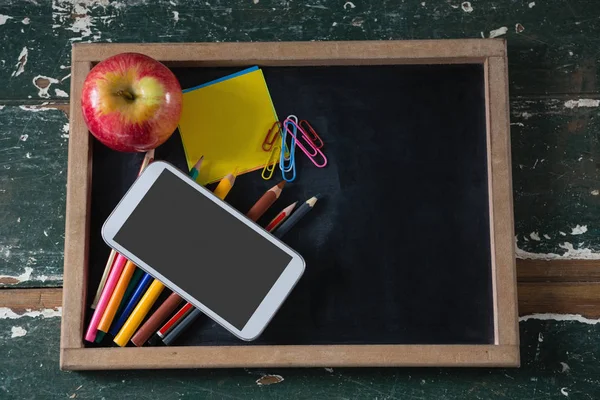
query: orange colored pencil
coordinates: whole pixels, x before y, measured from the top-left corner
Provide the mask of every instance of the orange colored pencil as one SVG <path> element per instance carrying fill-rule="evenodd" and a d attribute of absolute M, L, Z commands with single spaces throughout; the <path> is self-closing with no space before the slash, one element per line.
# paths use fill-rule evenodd
<path fill-rule="evenodd" d="M 107 333 L 110 327 L 129 283 L 137 267 L 130 261 L 127 262 L 119 279 L 98 326 L 98 330 Z"/>

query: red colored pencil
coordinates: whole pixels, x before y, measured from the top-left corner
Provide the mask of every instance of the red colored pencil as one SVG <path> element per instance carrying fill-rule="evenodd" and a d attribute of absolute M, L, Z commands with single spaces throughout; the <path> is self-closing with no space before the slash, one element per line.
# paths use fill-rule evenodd
<path fill-rule="evenodd" d="M 190 312 L 192 311 L 193 307 L 191 303 L 186 303 L 179 311 L 164 324 L 156 334 L 162 338 L 181 320 Z"/>

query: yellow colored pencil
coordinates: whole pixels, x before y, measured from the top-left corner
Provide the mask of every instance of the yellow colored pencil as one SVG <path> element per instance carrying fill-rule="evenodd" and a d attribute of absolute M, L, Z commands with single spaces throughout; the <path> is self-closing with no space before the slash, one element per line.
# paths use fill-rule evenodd
<path fill-rule="evenodd" d="M 114 342 L 118 345 L 122 347 L 127 344 L 142 322 L 156 301 L 158 297 L 164 288 L 164 285 L 156 279 L 151 284 L 147 291 L 141 299 L 119 332 L 114 338 Z M 217 187 L 222 186 L 218 195 L 215 188 L 215 193 L 222 201 L 227 195 L 231 189 L 236 178 L 231 174 L 230 174 L 223 178 Z"/>
<path fill-rule="evenodd" d="M 233 186 L 235 182 L 236 177 L 232 174 L 229 174 L 223 178 L 219 183 L 215 189 L 213 193 L 218 197 L 223 200 L 227 195 Z"/>
<path fill-rule="evenodd" d="M 141 323 L 165 287 L 162 283 L 155 279 L 141 299 L 121 329 L 115 337 L 113 342 L 122 347 L 126 345 Z"/>
<path fill-rule="evenodd" d="M 110 327 L 129 283 L 137 267 L 131 261 L 127 261 L 111 297 L 98 326 L 98 330 L 107 333 Z"/>

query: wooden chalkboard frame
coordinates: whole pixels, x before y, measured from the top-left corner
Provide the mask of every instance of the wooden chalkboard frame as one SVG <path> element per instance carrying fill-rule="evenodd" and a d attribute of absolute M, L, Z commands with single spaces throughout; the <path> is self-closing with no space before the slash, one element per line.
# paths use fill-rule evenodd
<path fill-rule="evenodd" d="M 519 350 L 511 170 L 506 45 L 503 39 L 488 40 L 468 39 L 458 40 L 350 42 L 240 43 L 118 44 L 74 44 L 72 52 L 70 126 L 64 269 L 64 284 L 60 366 L 66 370 L 162 368 L 283 367 L 481 366 L 514 367 L 519 365 Z M 83 343 L 89 245 L 89 213 L 91 201 L 92 156 L 90 135 L 85 124 L 80 106 L 82 85 L 93 64 L 121 52 L 137 52 L 147 54 L 171 67 L 246 66 L 251 65 L 278 66 L 370 65 L 419 64 L 482 64 L 485 72 L 489 203 L 495 337 L 495 343 L 488 345 L 357 345 L 209 346 L 134 348 L 86 348 Z"/>

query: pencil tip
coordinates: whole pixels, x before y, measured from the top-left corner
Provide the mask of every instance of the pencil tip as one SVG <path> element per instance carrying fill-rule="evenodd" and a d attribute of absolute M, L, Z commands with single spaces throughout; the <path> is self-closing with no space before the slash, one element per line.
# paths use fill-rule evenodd
<path fill-rule="evenodd" d="M 202 155 L 195 164 L 193 168 L 200 169 L 198 168 L 202 162 L 204 158 L 204 156 Z"/>
<path fill-rule="evenodd" d="M 286 181 L 282 181 L 276 185 L 279 189 L 283 189 L 284 185 L 285 185 Z"/>

